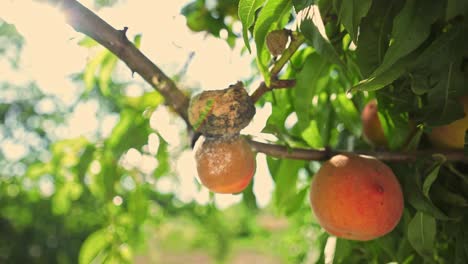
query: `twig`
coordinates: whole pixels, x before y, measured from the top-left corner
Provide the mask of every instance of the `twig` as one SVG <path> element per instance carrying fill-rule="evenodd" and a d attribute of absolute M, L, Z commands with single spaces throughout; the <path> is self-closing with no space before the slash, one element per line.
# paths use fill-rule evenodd
<path fill-rule="evenodd" d="M 251 98 L 254 103 L 258 101 L 265 93 L 274 89 L 281 89 L 290 88 L 295 86 L 296 82 L 295 80 L 275 80 L 271 82 L 270 87 L 269 87 L 264 83 L 266 82 L 261 82 L 261 83 L 257 89 L 255 90 L 251 96 Z"/>
<path fill-rule="evenodd" d="M 173 108 L 188 124 L 187 110 L 189 101 L 188 97 L 178 89 L 173 81 L 158 67 L 130 42 L 125 35 L 127 28 L 121 30 L 117 30 L 95 14 L 75 0 L 62 0 L 62 8 L 66 15 L 67 21 L 75 30 L 84 34 L 92 38 L 112 52 L 124 62 L 128 65 L 132 72 L 135 72 L 142 76 L 151 86 L 162 94 L 166 101 L 166 104 Z"/>
<path fill-rule="evenodd" d="M 275 63 L 273 67 L 270 71 L 270 73 L 273 79 L 277 79 L 278 74 L 279 74 L 282 69 L 301 45 L 305 42 L 305 37 L 300 33 L 296 32 L 292 32 L 291 35 L 291 40 L 290 44 L 286 50 L 284 51 L 279 60 Z"/>
<path fill-rule="evenodd" d="M 263 153 L 273 157 L 281 158 L 305 160 L 309 160 L 322 161 L 327 160 L 331 157 L 338 154 L 352 154 L 350 153 L 372 156 L 382 161 L 399 162 L 412 162 L 423 159 L 432 158 L 433 155 L 438 154 L 444 155 L 448 161 L 460 161 L 468 164 L 468 156 L 464 156 L 463 151 L 448 151 L 428 150 L 424 150 L 408 152 L 378 151 L 356 151 L 352 152 L 326 149 L 314 149 L 292 148 L 273 144 L 257 142 L 258 141 L 249 140 L 250 145 L 254 148 L 255 151 Z"/>
<path fill-rule="evenodd" d="M 258 101 L 262 95 L 269 91 L 273 89 L 290 88 L 295 86 L 295 80 L 278 80 L 278 75 L 283 68 L 297 50 L 305 41 L 305 37 L 301 33 L 295 32 L 291 32 L 291 41 L 288 47 L 283 53 L 278 61 L 274 65 L 270 71 L 271 78 L 270 79 L 270 86 L 267 86 L 265 82 L 262 82 L 253 93 L 251 96 L 253 101 L 254 102 Z"/>

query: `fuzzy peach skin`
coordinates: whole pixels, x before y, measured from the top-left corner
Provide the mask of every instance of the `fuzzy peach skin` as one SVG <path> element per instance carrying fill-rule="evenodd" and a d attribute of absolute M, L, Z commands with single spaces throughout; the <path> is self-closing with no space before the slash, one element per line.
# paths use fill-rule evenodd
<path fill-rule="evenodd" d="M 310 192 L 310 200 L 313 211 L 320 224 L 328 233 L 344 239 L 365 241 L 375 239 L 392 231 L 401 218 L 404 206 L 403 194 L 399 182 L 389 167 L 375 158 L 355 155 L 336 155 L 324 164 L 314 176 Z"/>
<path fill-rule="evenodd" d="M 256 167 L 255 156 L 249 145 L 242 137 L 236 136 L 231 138 L 216 138 L 212 139 L 203 137 L 198 140 L 196 147 L 195 157 L 197 166 L 197 170 L 199 178 L 202 184 L 210 190 L 217 193 L 238 193 L 244 190 L 252 180 Z"/>
<path fill-rule="evenodd" d="M 429 139 L 433 145 L 439 148 L 446 149 L 464 149 L 465 134 L 468 129 L 468 96 L 466 96 L 461 98 L 461 101 L 464 107 L 465 116 L 464 117 L 446 125 L 433 128 L 429 135 Z"/>
<path fill-rule="evenodd" d="M 387 146 L 387 141 L 378 116 L 378 110 L 377 101 L 374 99 L 367 103 L 363 110 L 361 114 L 361 118 L 363 129 L 363 136 L 366 141 L 372 145 L 377 146 Z"/>

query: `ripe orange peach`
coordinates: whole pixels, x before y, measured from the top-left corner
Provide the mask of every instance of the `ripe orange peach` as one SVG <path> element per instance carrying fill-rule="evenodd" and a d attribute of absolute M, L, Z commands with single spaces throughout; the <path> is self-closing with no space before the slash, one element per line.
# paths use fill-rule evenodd
<path fill-rule="evenodd" d="M 252 180 L 256 167 L 255 156 L 249 144 L 241 137 L 237 135 L 229 138 L 217 138 L 201 137 L 195 147 L 195 156 L 197 167 L 198 176 L 202 184 L 212 191 L 218 193 L 238 193 L 244 190 Z"/>
<path fill-rule="evenodd" d="M 310 200 L 313 211 L 320 224 L 328 233 L 345 239 L 366 241 L 374 239 L 389 233 L 398 224 L 404 208 L 402 191 L 399 182 L 390 168 L 378 160 L 372 157 L 347 154 L 341 154 L 333 157 L 322 166 L 313 178 L 310 193 Z"/>
<path fill-rule="evenodd" d="M 449 149 L 463 149 L 465 141 L 465 134 L 468 129 L 468 96 L 460 98 L 464 108 L 465 115 L 464 117 L 446 125 L 433 128 L 429 135 L 429 139 L 433 145 L 440 148 Z"/>
<path fill-rule="evenodd" d="M 380 121 L 378 115 L 378 110 L 377 101 L 374 99 L 367 103 L 363 110 L 361 114 L 361 118 L 363 129 L 363 136 L 366 141 L 372 145 L 377 146 L 387 146 L 388 143 L 386 138 Z"/>

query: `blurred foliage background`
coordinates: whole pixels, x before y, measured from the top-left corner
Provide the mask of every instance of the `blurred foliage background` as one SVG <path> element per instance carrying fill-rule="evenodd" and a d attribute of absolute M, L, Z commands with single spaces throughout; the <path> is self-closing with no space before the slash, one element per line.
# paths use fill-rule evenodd
<path fill-rule="evenodd" d="M 93 52 L 84 68 L 70 77 L 80 93 L 75 103 L 67 104 L 42 92 L 35 81 L 20 86 L 0 80 L 0 263 L 372 263 L 464 263 L 468 258 L 468 176 L 466 164 L 421 160 L 413 164 L 391 164 L 405 190 L 406 207 L 402 221 L 391 234 L 371 242 L 354 242 L 329 237 L 314 220 L 307 199 L 310 180 L 321 164 L 312 162 L 267 158 L 267 166 L 275 185 L 271 202 L 267 206 L 259 207 L 251 185 L 241 196 L 241 202 L 227 208 L 220 208 L 211 193 L 206 201 L 185 200 L 176 194 L 181 165 L 190 155 L 190 140 L 181 120 L 165 108 L 162 96 L 138 80 L 128 81 L 118 77 L 118 58 L 85 36 L 76 44 Z M 242 81 L 250 85 L 270 78 L 268 69 L 273 60 L 265 47 L 265 37 L 269 31 L 285 27 L 301 31 L 307 41 L 294 53 L 281 75 L 298 80 L 295 88 L 278 90 L 267 94 L 257 103 L 258 107 L 272 105 L 272 111 L 262 132 L 274 136 L 276 143 L 296 147 L 320 148 L 327 146 L 344 150 L 373 149 L 363 141 L 359 114 L 365 103 L 376 97 L 391 150 L 424 149 L 431 147 L 424 134 L 434 126 L 448 123 L 463 116 L 462 106 L 455 100 L 467 92 L 467 0 L 429 1 L 333 1 L 329 0 L 311 1 L 221 1 L 189 0 L 181 10 L 189 30 L 218 38 L 232 48 L 245 38 L 244 55 L 255 46 L 252 68 L 256 73 Z M 18 70 L 24 39 L 14 25 L 0 18 L 0 59 Z M 79 103 L 92 101 L 97 106 L 91 115 L 97 119 L 96 129 L 85 135 L 67 138 L 67 124 L 73 121 L 72 111 Z M 161 110 L 172 120 L 181 144 L 171 144 L 157 126 Z M 320 11 L 325 38 L 318 25 L 306 20 L 297 26 L 299 12 L 313 7 Z M 120 2 L 95 0 L 94 8 L 111 8 Z M 410 118 L 417 123 L 418 128 L 410 144 L 406 140 L 411 132 L 408 123 Z M 138 48 L 143 38 L 137 34 L 130 39 Z M 197 87 L 183 87 L 188 94 L 201 89 Z M 177 81 L 183 78 L 183 72 L 171 76 Z M 135 94 L 129 93 L 135 86 L 144 92 Z M 194 177 L 196 191 L 203 190 Z M 243 33 L 235 27 L 243 24 Z"/>

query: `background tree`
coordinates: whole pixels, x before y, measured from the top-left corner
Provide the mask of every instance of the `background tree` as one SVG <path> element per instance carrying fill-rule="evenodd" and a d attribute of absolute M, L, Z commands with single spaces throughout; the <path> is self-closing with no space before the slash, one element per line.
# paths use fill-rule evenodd
<path fill-rule="evenodd" d="M 243 81 L 257 107 L 271 105 L 272 111 L 262 132 L 270 135 L 268 143 L 251 136 L 249 142 L 255 151 L 267 154 L 268 169 L 275 183 L 272 202 L 265 208 L 258 208 L 252 184 L 242 194 L 242 202 L 225 210 L 216 207 L 213 197 L 208 203 L 184 202 L 173 192 L 164 192 L 154 186 L 178 172 L 173 160 L 187 152 L 195 135 L 188 122 L 187 110 L 191 89 L 179 86 L 181 75 L 170 77 L 139 50 L 141 35 L 127 39 L 127 27 L 117 30 L 74 0 L 50 1 L 64 12 L 70 25 L 87 36 L 79 41 L 79 45 L 91 49 L 104 46 L 73 79 L 79 89 L 79 101 L 96 100 L 99 104 L 99 119 L 118 115 L 116 125 L 108 132 L 102 125 L 91 135 L 58 140 L 55 130 L 68 120 L 73 106 L 66 106 L 42 93 L 35 83 L 19 86 L 6 82 L 1 85 L 0 109 L 2 150 L 0 165 L 0 261 L 9 263 L 120 263 L 141 261 L 142 252 L 156 260 L 151 250 L 206 250 L 217 262 L 232 262 L 238 250 L 246 248 L 276 256 L 286 263 L 324 263 L 333 251 L 333 263 L 388 263 L 464 263 L 468 257 L 467 203 L 468 196 L 467 147 L 460 144 L 452 146 L 434 141 L 434 131 L 464 117 L 463 103 L 458 99 L 467 94 L 467 64 L 468 4 L 466 0 L 414 1 L 292 1 L 286 0 L 248 1 L 191 1 L 181 11 L 190 30 L 221 38 L 233 48 L 238 38 L 243 38 L 245 50 L 256 56 L 254 68 L 258 73 Z M 358 242 L 331 237 L 319 225 L 311 212 L 307 196 L 311 180 L 320 167 L 320 162 L 344 151 L 371 155 L 387 163 L 392 169 L 403 188 L 405 207 L 401 221 L 389 235 L 367 242 Z M 377 117 L 387 141 L 385 146 L 372 146 L 364 140 L 360 113 L 374 97 L 378 103 Z M 16 68 L 24 40 L 13 25 L 4 21 L 0 26 L 1 46 L 0 55 Z M 184 142 L 175 147 L 168 143 L 157 128 L 153 113 L 166 107 L 179 119 L 179 135 Z M 147 90 L 139 96 L 130 96 L 125 92 L 133 83 L 115 79 L 119 59 L 136 75 L 140 75 L 155 91 Z M 5 150 L 10 142 L 25 142 L 26 154 L 15 158 Z M 448 129 L 439 136 L 464 142 L 467 127 L 462 124 L 459 131 Z M 151 171 L 131 163 L 131 156 L 157 165 Z M 52 112 L 36 103 L 52 100 L 55 108 Z M 271 214 L 287 219 L 287 227 L 278 220 L 271 222 Z M 96 1 L 97 6 L 113 5 L 118 1 Z M 242 35 L 233 28 L 239 20 L 242 25 Z M 226 79 L 226 87 L 238 81 Z M 334 245 L 334 250 L 325 250 L 326 245 Z"/>

